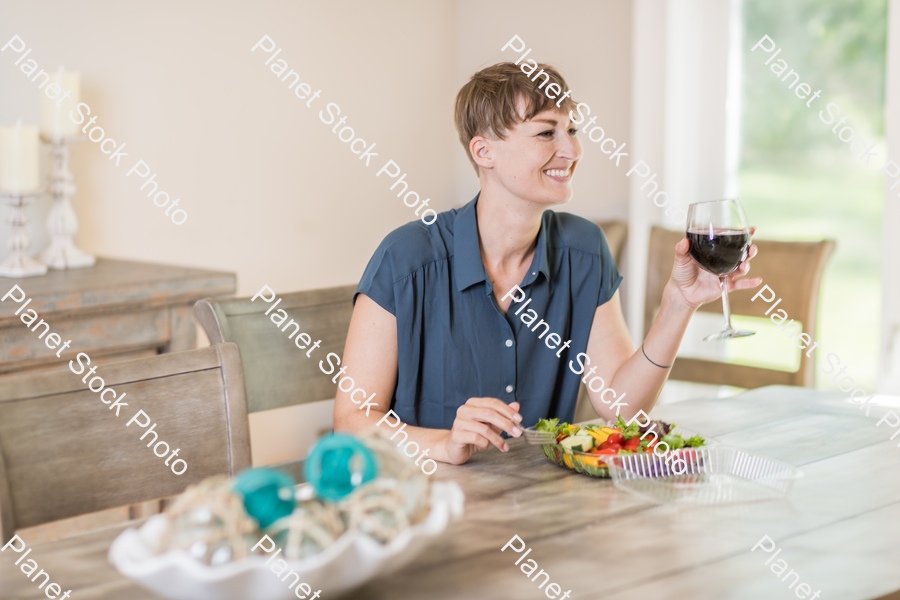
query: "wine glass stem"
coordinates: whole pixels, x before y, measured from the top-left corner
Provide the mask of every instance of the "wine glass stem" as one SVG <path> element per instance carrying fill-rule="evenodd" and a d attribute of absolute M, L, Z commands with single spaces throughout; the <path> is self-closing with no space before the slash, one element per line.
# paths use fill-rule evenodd
<path fill-rule="evenodd" d="M 722 301 L 724 316 L 726 330 L 732 330 L 730 307 L 728 294 L 727 275 L 723 276 L 720 276 L 719 280 L 722 293 Z"/>

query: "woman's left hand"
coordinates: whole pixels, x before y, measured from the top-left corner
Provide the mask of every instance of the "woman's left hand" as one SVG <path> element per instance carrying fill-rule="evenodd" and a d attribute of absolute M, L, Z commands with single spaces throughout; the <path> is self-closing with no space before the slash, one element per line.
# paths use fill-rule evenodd
<path fill-rule="evenodd" d="M 675 246 L 676 254 L 673 269 L 669 284 L 679 292 L 684 302 L 693 310 L 722 296 L 718 277 L 703 269 L 699 265 L 691 256 L 689 252 L 689 241 L 686 237 Z M 752 289 L 762 283 L 762 278 L 742 279 L 749 271 L 750 267 L 749 261 L 757 254 L 757 248 L 754 244 L 750 249 L 747 257 L 727 278 L 729 292 L 736 290 Z M 751 235 L 756 230 L 751 228 Z"/>

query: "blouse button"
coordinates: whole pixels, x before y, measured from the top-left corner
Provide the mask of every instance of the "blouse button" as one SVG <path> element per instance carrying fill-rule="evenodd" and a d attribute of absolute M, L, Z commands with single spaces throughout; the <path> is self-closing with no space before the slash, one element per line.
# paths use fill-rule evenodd
<path fill-rule="evenodd" d="M 506 347 L 512 347 L 513 345 L 513 341 L 510 339 L 505 342 Z"/>
<path fill-rule="evenodd" d="M 506 392 L 508 393 L 512 393 L 514 388 L 512 385 L 507 385 L 506 388 Z"/>

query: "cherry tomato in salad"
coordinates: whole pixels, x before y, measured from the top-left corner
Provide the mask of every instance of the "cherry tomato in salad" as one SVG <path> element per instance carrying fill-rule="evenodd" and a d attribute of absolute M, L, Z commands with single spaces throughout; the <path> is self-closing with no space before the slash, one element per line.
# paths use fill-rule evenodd
<path fill-rule="evenodd" d="M 626 442 L 622 433 L 617 432 L 612 434 L 607 438 L 607 443 L 614 444 L 622 445 Z"/>
<path fill-rule="evenodd" d="M 638 449 L 640 446 L 640 438 L 634 437 L 625 441 L 623 446 L 625 449 L 633 451 Z"/>
<path fill-rule="evenodd" d="M 600 450 L 596 451 L 596 454 L 606 455 L 610 455 L 617 454 L 619 449 L 620 448 L 607 448 Z"/>

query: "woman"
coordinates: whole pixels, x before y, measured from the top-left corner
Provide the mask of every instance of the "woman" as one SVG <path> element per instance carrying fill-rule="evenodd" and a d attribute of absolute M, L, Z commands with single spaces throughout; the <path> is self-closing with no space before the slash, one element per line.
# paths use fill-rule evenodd
<path fill-rule="evenodd" d="M 572 198 L 571 181 L 583 151 L 570 117 L 575 104 L 568 97 L 554 102 L 513 63 L 501 63 L 477 72 L 457 95 L 455 118 L 458 133 L 480 180 L 481 193 L 466 206 L 439 214 L 434 223 L 411 222 L 388 235 L 372 257 L 359 285 L 343 360 L 348 374 L 374 396 L 365 410 L 345 392 L 338 391 L 334 412 L 335 430 L 360 431 L 373 426 L 391 409 L 406 425 L 402 433 L 437 460 L 459 465 L 489 445 L 508 451 L 502 433 L 517 437 L 540 418 L 572 419 L 581 380 L 588 384 L 592 405 L 603 418 L 631 417 L 641 410 L 649 412 L 662 388 L 690 318 L 698 306 L 720 297 L 719 279 L 700 269 L 689 256 L 687 239 L 677 244 L 675 263 L 656 318 L 640 350 L 634 351 L 623 318 L 618 287 L 622 281 L 599 227 L 582 218 L 546 210 Z M 750 289 L 762 280 L 735 280 L 749 271 L 747 260 L 729 278 L 729 289 Z M 546 65 L 538 65 L 550 78 L 541 83 L 569 89 L 559 72 Z"/>

